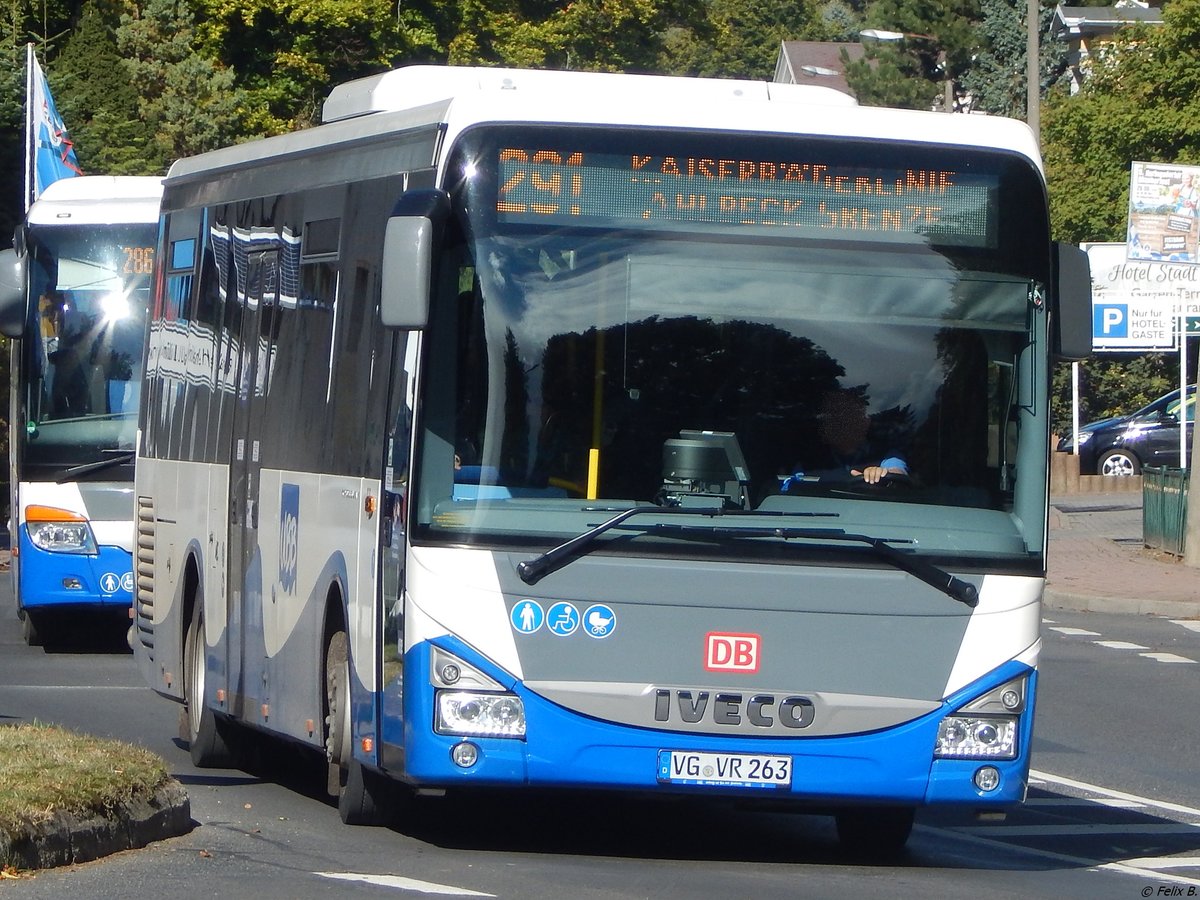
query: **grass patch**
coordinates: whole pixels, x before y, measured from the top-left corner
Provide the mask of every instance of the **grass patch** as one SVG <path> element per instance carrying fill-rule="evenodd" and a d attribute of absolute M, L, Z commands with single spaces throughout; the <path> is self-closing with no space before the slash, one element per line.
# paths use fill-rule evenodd
<path fill-rule="evenodd" d="M 23 833 L 57 813 L 84 815 L 107 812 L 135 796 L 145 796 L 169 779 L 165 762 L 149 751 L 128 743 L 76 734 L 58 726 L 34 723 L 0 727 L 0 829 L 12 836 Z"/>

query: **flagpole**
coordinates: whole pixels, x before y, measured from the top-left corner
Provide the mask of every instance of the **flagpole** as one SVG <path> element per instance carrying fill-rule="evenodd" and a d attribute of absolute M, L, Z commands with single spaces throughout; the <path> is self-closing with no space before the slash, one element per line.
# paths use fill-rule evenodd
<path fill-rule="evenodd" d="M 34 175 L 34 161 L 36 137 L 34 123 L 33 96 L 33 63 L 34 45 L 31 41 L 27 44 L 26 65 L 25 126 L 25 209 L 27 213 L 32 204 L 34 191 L 33 179 Z"/>

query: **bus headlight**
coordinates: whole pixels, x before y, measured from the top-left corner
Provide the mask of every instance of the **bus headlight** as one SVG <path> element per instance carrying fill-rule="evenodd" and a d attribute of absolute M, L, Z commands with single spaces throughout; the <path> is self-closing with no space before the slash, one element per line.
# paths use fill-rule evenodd
<path fill-rule="evenodd" d="M 934 754 L 937 758 L 982 759 L 1015 759 L 1017 752 L 1017 730 L 1018 718 L 1014 716 L 985 716 L 953 715 L 947 717 L 940 722 Z"/>
<path fill-rule="evenodd" d="M 38 506 L 28 506 L 26 510 L 26 526 L 31 542 L 41 550 L 56 553 L 88 554 L 93 555 L 98 553 L 98 547 L 88 521 L 83 516 L 68 510 Z"/>
<path fill-rule="evenodd" d="M 525 734 L 526 725 L 523 704 L 520 698 L 510 693 L 491 693 L 441 690 L 436 692 L 436 716 L 435 731 L 440 734 L 522 738 Z"/>

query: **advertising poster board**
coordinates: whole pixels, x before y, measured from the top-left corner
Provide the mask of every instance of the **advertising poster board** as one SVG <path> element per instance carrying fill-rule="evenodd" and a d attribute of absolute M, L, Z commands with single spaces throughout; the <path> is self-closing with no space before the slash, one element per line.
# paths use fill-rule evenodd
<path fill-rule="evenodd" d="M 1197 251 L 1200 216 L 1200 167 L 1174 164 L 1132 162 L 1131 167 L 1130 196 L 1128 219 L 1127 253 L 1130 260 L 1148 260 L 1192 264 L 1200 262 Z"/>

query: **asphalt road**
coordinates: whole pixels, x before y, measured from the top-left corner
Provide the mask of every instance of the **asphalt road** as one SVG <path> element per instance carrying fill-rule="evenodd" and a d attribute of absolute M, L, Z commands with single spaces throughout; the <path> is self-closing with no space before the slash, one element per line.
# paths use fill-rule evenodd
<path fill-rule="evenodd" d="M 404 824 L 393 829 L 347 828 L 322 793 L 320 762 L 271 743 L 263 754 L 265 774 L 194 769 L 177 734 L 177 706 L 145 689 L 124 646 L 85 629 L 86 642 L 44 650 L 23 645 L 6 584 L 0 590 L 0 721 L 42 720 L 142 744 L 162 755 L 189 792 L 196 826 L 190 834 L 92 863 L 0 883 L 5 897 L 250 897 L 254 898 L 476 896 L 520 898 L 932 897 L 962 898 L 1200 896 L 1200 777 L 1196 762 L 1200 730 L 1200 625 L 1141 617 L 1054 613 L 1046 624 L 1034 760 L 1036 779 L 1028 804 L 1003 823 L 980 823 L 961 813 L 923 811 L 905 857 L 889 863 L 852 859 L 840 850 L 830 821 L 820 817 L 748 810 L 713 802 L 666 803 L 596 795 L 544 796 L 527 794 L 433 799 L 418 803 Z"/>

